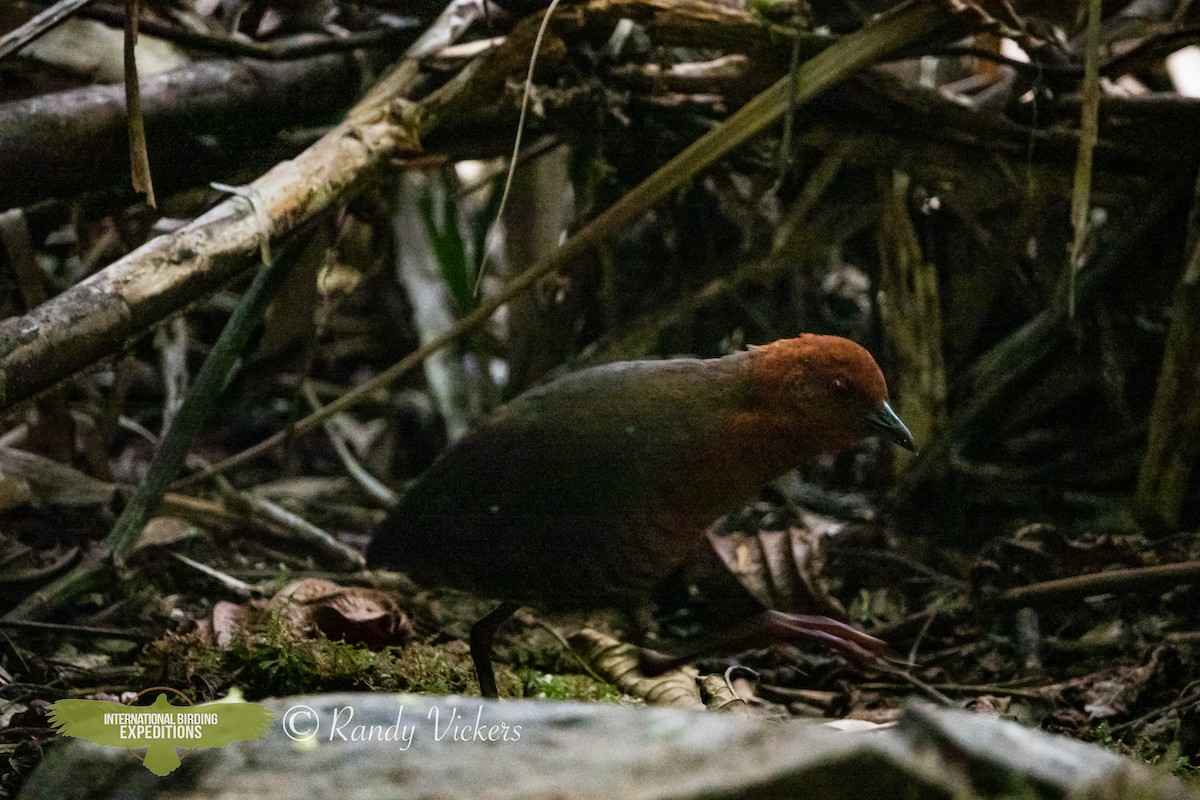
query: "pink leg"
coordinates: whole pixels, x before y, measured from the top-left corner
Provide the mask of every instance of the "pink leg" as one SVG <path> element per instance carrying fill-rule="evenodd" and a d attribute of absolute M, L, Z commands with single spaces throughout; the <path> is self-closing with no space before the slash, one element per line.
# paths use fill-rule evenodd
<path fill-rule="evenodd" d="M 845 623 L 828 617 L 785 613 L 768 609 L 731 628 L 716 633 L 679 654 L 666 654 L 651 650 L 643 650 L 641 665 L 644 674 L 653 676 L 687 663 L 700 656 L 722 651 L 727 652 L 776 642 L 789 643 L 808 641 L 819 643 L 839 653 L 851 661 L 862 666 L 881 668 L 887 666 L 886 657 L 890 650 L 886 643 Z"/>

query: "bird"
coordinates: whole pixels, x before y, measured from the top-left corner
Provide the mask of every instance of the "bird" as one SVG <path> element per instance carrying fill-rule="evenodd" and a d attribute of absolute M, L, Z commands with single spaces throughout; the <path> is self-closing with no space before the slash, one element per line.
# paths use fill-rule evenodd
<path fill-rule="evenodd" d="M 420 585 L 453 587 L 500 603 L 470 629 L 470 650 L 483 696 L 498 696 L 490 655 L 497 628 L 524 605 L 544 610 L 645 609 L 656 588 L 704 542 L 706 528 L 783 474 L 820 454 L 836 452 L 875 432 L 915 452 L 912 435 L 891 406 L 883 373 L 867 349 L 845 338 L 807 333 L 711 359 L 682 358 L 617 362 L 572 372 L 523 393 L 500 408 L 446 450 L 408 488 L 386 518 L 373 529 L 366 553 L 369 566 L 399 570 Z M 825 617 L 769 612 L 712 642 L 727 647 L 763 634 L 817 640 L 853 656 L 886 651 L 886 645 L 847 624 Z M 660 673 L 685 657 L 646 652 L 643 668 Z"/>

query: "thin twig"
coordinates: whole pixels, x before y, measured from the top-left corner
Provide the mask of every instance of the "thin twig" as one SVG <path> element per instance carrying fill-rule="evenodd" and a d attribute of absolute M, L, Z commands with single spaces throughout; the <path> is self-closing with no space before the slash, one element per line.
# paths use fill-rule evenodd
<path fill-rule="evenodd" d="M 610 683 L 599 675 L 575 649 L 561 633 L 539 618 L 535 617 L 533 621 L 535 625 L 541 628 L 550 634 L 559 642 L 562 647 L 564 652 L 571 656 L 585 671 L 588 675 L 600 683 Z"/>
<path fill-rule="evenodd" d="M 232 57 L 250 58 L 267 61 L 282 61 L 297 60 L 331 53 L 388 47 L 412 38 L 421 24 L 418 19 L 409 17 L 400 18 L 379 29 L 352 32 L 342 36 L 315 36 L 311 34 L 260 42 L 199 32 L 156 20 L 139 17 L 138 24 L 140 32 L 190 48 Z M 124 12 L 104 5 L 80 11 L 79 16 L 122 27 L 127 19 Z"/>
<path fill-rule="evenodd" d="M 44 10 L 16 29 L 0 37 L 0 60 L 25 46 L 56 27 L 93 0 L 59 0 L 61 1 Z"/>
<path fill-rule="evenodd" d="M 252 496 L 239 491 L 222 476 L 218 476 L 218 485 L 226 502 L 264 521 L 274 530 L 288 539 L 302 543 L 317 550 L 322 560 L 332 559 L 352 570 L 362 570 L 365 566 L 365 560 L 358 550 L 339 541 L 330 534 L 302 517 L 265 498 Z"/>
<path fill-rule="evenodd" d="M 997 602 L 1004 607 L 1035 605 L 1066 601 L 1081 597 L 1162 585 L 1176 585 L 1200 580 L 1200 560 L 1136 568 L 1120 569 L 1075 576 L 1016 587 L 1003 592 Z"/>
<path fill-rule="evenodd" d="M 496 227 L 502 218 L 506 208 L 519 158 L 521 145 L 525 128 L 529 103 L 533 89 L 533 78 L 539 52 L 553 13 L 561 0 L 552 0 L 545 11 L 532 50 L 523 90 L 522 100 L 512 152 L 499 205 L 484 237 L 474 290 L 475 297 L 479 297 L 488 263 L 490 250 L 489 242 Z"/>
<path fill-rule="evenodd" d="M 398 500 L 398 495 L 372 475 L 359 461 L 351 451 L 344 438 L 336 429 L 333 418 L 325 421 L 324 428 L 338 455 L 339 459 L 355 482 L 369 495 L 385 507 L 393 506 Z M 312 411 L 317 411 L 322 407 L 310 381 L 304 381 L 302 391 Z"/>
<path fill-rule="evenodd" d="M 893 674 L 925 694 L 936 702 L 944 706 L 954 708 L 960 708 L 961 704 L 956 702 L 940 691 L 934 686 L 921 680 L 906 670 L 891 670 Z"/>
<path fill-rule="evenodd" d="M 728 667 L 723 674 L 723 679 L 726 687 L 736 702 L 747 704 L 746 700 L 740 697 L 732 682 L 732 676 L 734 672 L 744 672 L 750 675 L 754 680 L 758 680 L 760 675 L 757 671 L 744 665 L 735 664 Z M 722 710 L 728 703 L 717 709 Z"/>
<path fill-rule="evenodd" d="M 241 598 L 249 598 L 255 594 L 263 594 L 262 590 L 257 587 L 226 574 L 215 568 L 173 551 L 168 551 L 170 555 L 182 563 L 214 579 L 224 587 Z"/>
<path fill-rule="evenodd" d="M 1068 266 L 1067 312 L 1069 319 L 1074 319 L 1076 304 L 1076 275 L 1082 264 L 1083 251 L 1090 227 L 1091 189 L 1093 155 L 1098 139 L 1098 125 L 1100 94 L 1099 73 L 1100 32 L 1102 13 L 1102 0 L 1089 0 L 1085 50 L 1085 68 L 1082 89 L 1083 102 L 1081 108 L 1080 137 L 1071 202 L 1071 216 L 1073 235 Z"/>

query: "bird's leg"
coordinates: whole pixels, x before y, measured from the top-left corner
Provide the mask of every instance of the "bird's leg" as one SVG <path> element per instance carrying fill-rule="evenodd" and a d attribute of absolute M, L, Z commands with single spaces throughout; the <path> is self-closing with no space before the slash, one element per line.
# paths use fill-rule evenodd
<path fill-rule="evenodd" d="M 645 602 L 627 604 L 620 609 L 623 613 L 629 626 L 630 634 L 634 643 L 640 646 L 645 647 L 657 641 L 659 634 L 659 626 L 652 612 L 651 606 Z"/>
<path fill-rule="evenodd" d="M 502 602 L 472 626 L 470 633 L 470 649 L 482 696 L 486 698 L 499 698 L 491 658 L 494 639 L 499 628 L 519 609 L 520 605 L 509 602 Z"/>
<path fill-rule="evenodd" d="M 798 640 L 814 641 L 838 652 L 850 660 L 861 665 L 880 668 L 886 665 L 885 657 L 890 650 L 886 643 L 845 623 L 828 617 L 785 613 L 772 610 L 766 610 L 733 627 L 718 632 L 694 644 L 686 652 L 667 654 L 645 649 L 640 660 L 643 674 L 653 676 L 687 663 L 699 656 L 719 651 L 732 651 L 773 641 L 794 642 Z"/>

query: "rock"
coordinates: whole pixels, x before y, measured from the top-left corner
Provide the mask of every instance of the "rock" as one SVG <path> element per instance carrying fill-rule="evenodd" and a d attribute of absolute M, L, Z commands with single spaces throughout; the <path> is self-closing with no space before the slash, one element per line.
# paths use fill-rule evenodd
<path fill-rule="evenodd" d="M 1176 780 L 1099 747 L 1035 731 L 998 718 L 914 704 L 895 725 L 864 733 L 847 733 L 804 722 L 774 723 L 759 719 L 674 709 L 384 694 L 342 694 L 265 700 L 280 715 L 273 729 L 263 739 L 189 753 L 178 770 L 163 779 L 149 773 L 129 752 L 72 739 L 53 748 L 23 787 L 20 798 L 336 798 L 344 800 L 373 797 L 456 798 L 692 798 L 745 797 L 850 799 L 1040 797 L 1172 799 L 1200 798 Z"/>

